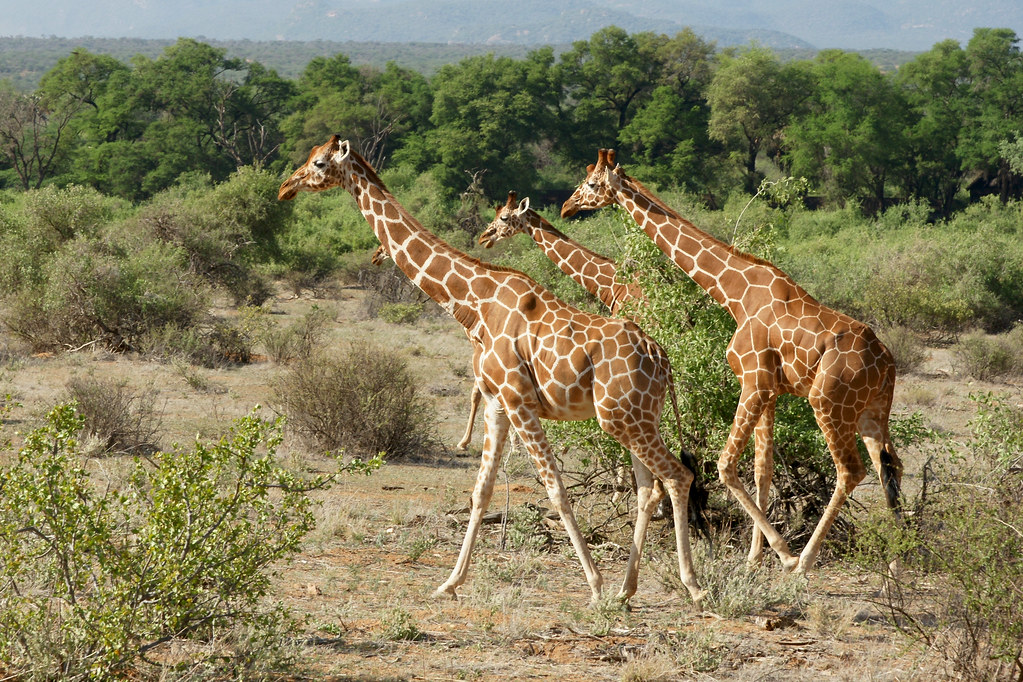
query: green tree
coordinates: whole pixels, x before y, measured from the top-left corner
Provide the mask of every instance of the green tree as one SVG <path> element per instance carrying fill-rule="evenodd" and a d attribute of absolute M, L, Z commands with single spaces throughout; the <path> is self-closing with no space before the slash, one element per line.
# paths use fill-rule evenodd
<path fill-rule="evenodd" d="M 70 121 L 83 105 L 79 102 L 71 99 L 49 99 L 37 94 L 26 94 L 17 92 L 8 84 L 0 84 L 0 154 L 13 170 L 18 183 L 23 190 L 41 187 L 44 182 L 55 174 L 66 154 L 68 146 L 67 137 Z"/>
<path fill-rule="evenodd" d="M 400 159 L 413 161 L 422 169 L 432 167 L 445 188 L 452 189 L 468 186 L 471 177 L 485 171 L 480 181 L 486 196 L 499 196 L 514 187 L 535 187 L 538 174 L 538 144 L 544 140 L 544 130 L 552 130 L 557 97 L 556 80 L 552 73 L 553 53 L 549 47 L 531 53 L 524 61 L 490 55 L 467 58 L 458 64 L 443 67 L 433 79 L 433 110 L 431 116 L 432 126 L 413 147 L 402 152 Z"/>
<path fill-rule="evenodd" d="M 860 55 L 830 49 L 820 54 L 810 67 L 816 90 L 807 113 L 797 118 L 786 130 L 787 157 L 793 175 L 805 176 L 820 184 L 831 199 L 839 203 L 850 199 L 859 202 L 870 215 L 884 210 L 888 204 L 888 187 L 891 171 L 907 161 L 906 132 L 912 122 L 910 109 L 902 93 L 891 80 Z"/>
<path fill-rule="evenodd" d="M 965 52 L 968 63 L 975 103 L 973 114 L 965 128 L 960 152 L 964 162 L 969 168 L 982 172 L 988 178 L 992 178 L 1003 203 L 1009 199 L 1012 187 L 1011 168 L 999 149 L 1000 143 L 1012 139 L 1023 126 L 1023 55 L 1018 47 L 1019 39 L 1011 29 L 977 28 L 967 46 Z"/>
<path fill-rule="evenodd" d="M 666 186 L 679 186 L 696 191 L 704 189 L 711 181 L 712 162 L 720 152 L 720 146 L 709 138 L 708 127 L 710 108 L 706 99 L 706 89 L 711 79 L 714 44 L 701 39 L 689 28 L 662 44 L 658 54 L 661 64 L 660 82 L 629 123 L 620 132 L 618 138 L 622 146 L 630 148 L 640 161 L 638 174 Z"/>
<path fill-rule="evenodd" d="M 898 70 L 895 78 L 914 114 L 914 119 L 906 131 L 907 152 L 912 162 L 902 167 L 903 172 L 900 180 L 908 196 L 926 200 L 941 215 L 947 217 L 955 206 L 954 201 L 962 183 L 963 169 L 958 153 L 968 106 L 970 85 L 966 55 L 957 42 L 948 39 L 935 45 L 930 51 L 921 54 Z"/>
<path fill-rule="evenodd" d="M 342 53 L 329 57 L 316 57 L 308 63 L 297 83 L 297 92 L 292 103 L 292 112 L 283 123 L 286 139 L 285 153 L 290 164 L 299 164 L 305 161 L 311 147 L 321 144 L 324 139 L 335 133 L 348 137 L 353 137 L 351 126 L 351 110 L 360 106 L 366 82 L 357 68 L 352 66 L 348 57 Z"/>
<path fill-rule="evenodd" d="M 658 53 L 667 40 L 665 36 L 651 33 L 629 34 L 617 26 L 609 26 L 594 33 L 588 41 L 575 41 L 572 48 L 561 55 L 559 67 L 570 109 L 567 113 L 572 129 L 569 139 L 572 146 L 571 153 L 589 158 L 595 147 L 608 146 L 628 124 L 644 98 L 653 90 L 660 78 L 661 64 Z"/>
<path fill-rule="evenodd" d="M 757 157 L 770 144 L 776 143 L 775 139 L 806 97 L 808 84 L 805 72 L 797 65 L 782 65 L 774 54 L 766 48 L 754 47 L 737 54 L 723 53 L 707 90 L 707 99 L 710 107 L 709 130 L 710 136 L 738 154 L 744 171 L 744 188 L 750 194 L 755 194 L 760 179 L 756 170 Z"/>

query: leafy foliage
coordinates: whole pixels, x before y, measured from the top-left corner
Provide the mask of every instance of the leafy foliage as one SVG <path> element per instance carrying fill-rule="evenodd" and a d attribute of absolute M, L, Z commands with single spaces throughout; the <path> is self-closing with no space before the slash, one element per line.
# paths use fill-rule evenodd
<path fill-rule="evenodd" d="M 137 460 L 128 481 L 96 486 L 80 457 L 77 438 L 84 421 L 71 404 L 61 404 L 48 413 L 46 425 L 29 434 L 15 464 L 6 471 L 0 505 L 0 543 L 4 548 L 0 574 L 0 656 L 22 678 L 105 679 L 131 676 L 134 665 L 153 658 L 168 641 L 187 639 L 214 643 L 206 663 L 223 666 L 244 677 L 259 676 L 259 669 L 246 670 L 221 633 L 246 631 L 279 654 L 262 656 L 263 664 L 280 665 L 289 661 L 280 634 L 289 617 L 280 605 L 266 604 L 272 567 L 292 555 L 314 523 L 307 491 L 327 486 L 337 474 L 304 479 L 279 467 L 275 452 L 281 441 L 281 423 L 252 416 L 241 418 L 221 441 Z M 362 464 L 352 464 L 337 472 L 367 470 Z"/>
<path fill-rule="evenodd" d="M 971 424 L 974 434 L 965 457 L 955 457 L 924 489 L 927 496 L 919 500 L 913 516 L 904 523 L 873 519 L 864 525 L 856 546 L 861 564 L 887 575 L 888 586 L 877 603 L 900 630 L 940 652 L 955 678 L 973 680 L 1016 680 L 1023 672 L 1023 628 L 1017 606 L 1023 596 L 1023 573 L 1019 560 L 1023 547 L 1023 516 L 1018 501 L 1023 490 L 1020 462 L 1023 457 L 1023 416 L 1015 399 L 991 394 L 974 395 L 978 411 Z M 922 595 L 906 590 L 908 580 L 927 579 L 941 599 L 925 601 Z M 897 577 L 888 575 L 887 561 L 893 556 L 901 556 L 902 569 Z"/>

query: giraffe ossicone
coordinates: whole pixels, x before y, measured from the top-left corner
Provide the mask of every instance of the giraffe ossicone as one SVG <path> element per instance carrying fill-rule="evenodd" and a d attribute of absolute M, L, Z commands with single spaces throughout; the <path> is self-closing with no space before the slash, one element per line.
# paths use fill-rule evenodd
<path fill-rule="evenodd" d="M 467 577 L 470 559 L 484 513 L 490 502 L 508 430 L 513 426 L 529 454 L 572 543 L 595 600 L 601 597 L 603 580 L 576 522 L 555 457 L 543 431 L 542 419 L 575 420 L 596 417 L 600 426 L 633 454 L 638 490 L 638 509 L 631 550 L 619 598 L 626 600 L 635 593 L 645 533 L 661 493 L 652 484 L 659 477 L 673 501 L 676 543 L 682 581 L 697 605 L 704 597 L 693 567 L 685 509 L 693 476 L 672 454 L 657 431 L 671 369 L 664 351 L 632 322 L 589 314 L 564 303 L 521 272 L 483 263 L 455 249 L 422 227 L 390 193 L 370 165 L 335 134 L 327 143 L 313 148 L 307 161 L 280 185 L 279 200 L 293 199 L 299 191 L 321 191 L 340 186 L 352 195 L 386 252 L 407 276 L 465 327 L 473 349 L 473 372 L 484 403 L 485 437 L 466 535 L 451 574 L 435 594 L 455 596 Z"/>
<path fill-rule="evenodd" d="M 749 563 L 760 562 L 765 537 L 787 570 L 807 571 L 815 564 L 821 544 L 847 498 L 866 473 L 855 444 L 858 432 L 880 477 L 887 504 L 899 515 L 902 465 L 891 442 L 888 425 L 895 384 L 894 357 L 867 325 L 819 303 L 782 271 L 769 262 L 741 252 L 695 227 L 616 164 L 614 150 L 600 149 L 596 164 L 589 165 L 584 179 L 561 209 L 563 217 L 613 204 L 621 205 L 660 249 L 732 315 L 738 325 L 727 349 L 727 361 L 740 382 L 740 397 L 728 439 L 717 464 L 720 478 L 754 521 Z M 785 392 L 807 398 L 824 435 L 837 472 L 836 488 L 812 535 L 798 558 L 765 516 L 773 467 L 773 429 L 777 396 Z M 737 473 L 737 463 L 750 437 L 755 441 L 754 477 L 758 500 L 750 497 Z"/>

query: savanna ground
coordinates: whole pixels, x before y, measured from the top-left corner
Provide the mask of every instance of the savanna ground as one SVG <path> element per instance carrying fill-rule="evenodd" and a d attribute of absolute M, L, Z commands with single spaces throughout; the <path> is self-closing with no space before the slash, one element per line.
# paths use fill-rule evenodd
<path fill-rule="evenodd" d="M 879 605 L 880 576 L 855 569 L 828 550 L 808 582 L 782 575 L 775 560 L 753 573 L 744 569 L 748 524 L 718 538 L 712 557 L 704 540 L 694 541 L 700 579 L 713 595 L 700 613 L 680 586 L 672 529 L 660 520 L 651 525 L 637 593 L 627 611 L 606 603 L 591 606 L 580 567 L 557 521 L 546 520 L 546 496 L 523 452 L 513 450 L 506 458 L 490 511 L 509 512 L 505 520 L 485 525 L 475 552 L 469 579 L 457 600 L 431 600 L 431 593 L 449 574 L 462 540 L 482 435 L 481 419 L 468 454 L 455 448 L 465 426 L 471 380 L 470 351 L 460 326 L 446 316 L 425 316 L 414 324 L 394 325 L 366 315 L 363 289 L 347 287 L 318 294 L 280 295 L 267 305 L 283 325 L 317 306 L 336 316 L 325 345 L 339 348 L 348 342 L 376 341 L 404 356 L 438 413 L 436 450 L 415 461 L 390 462 L 371 476 L 346 477 L 320 496 L 319 523 L 299 556 L 279 571 L 276 595 L 305 620 L 298 679 L 487 679 L 646 680 L 687 678 L 733 680 L 930 680 L 946 675 L 940 655 L 910 641 L 889 623 Z M 33 357 L 20 352 L 14 339 L 1 338 L 0 393 L 11 392 L 20 404 L 8 428 L 27 431 L 61 397 L 70 378 L 88 376 L 127 381 L 130 386 L 155 391 L 162 416 L 160 444 L 164 447 L 220 432 L 227 421 L 248 414 L 257 405 L 272 415 L 270 382 L 283 368 L 259 356 L 252 363 L 211 370 L 183 364 L 150 362 L 88 349 L 53 357 Z M 989 388 L 956 378 L 947 352 L 934 348 L 921 371 L 899 378 L 895 412 L 923 411 L 928 424 L 953 439 L 963 432 L 972 413 L 968 393 Z M 605 493 L 575 501 L 583 528 L 603 524 L 605 541 L 593 549 L 611 596 L 623 576 L 629 534 L 628 517 L 613 514 Z M 296 467 L 329 470 L 331 461 L 293 438 L 280 450 Z M 855 494 L 850 513 L 863 513 L 882 504 L 873 471 Z M 909 495 L 918 487 L 924 454 L 904 451 Z M 114 457 L 97 460 L 95 466 L 119 466 Z M 926 596 L 929 585 L 917 582 L 915 589 Z"/>

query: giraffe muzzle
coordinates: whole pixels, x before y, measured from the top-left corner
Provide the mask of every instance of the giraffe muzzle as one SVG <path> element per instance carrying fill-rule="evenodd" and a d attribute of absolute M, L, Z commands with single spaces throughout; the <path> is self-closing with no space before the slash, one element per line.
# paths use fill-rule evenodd
<path fill-rule="evenodd" d="M 281 185 L 278 194 L 278 201 L 291 200 L 298 194 L 298 189 L 294 182 L 294 178 L 290 178 Z"/>

